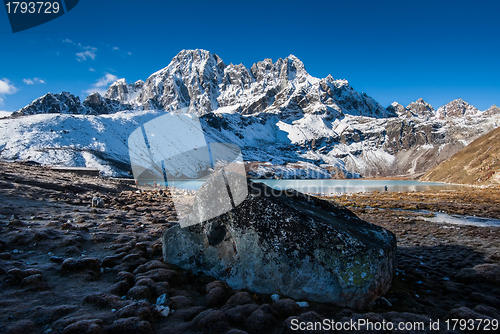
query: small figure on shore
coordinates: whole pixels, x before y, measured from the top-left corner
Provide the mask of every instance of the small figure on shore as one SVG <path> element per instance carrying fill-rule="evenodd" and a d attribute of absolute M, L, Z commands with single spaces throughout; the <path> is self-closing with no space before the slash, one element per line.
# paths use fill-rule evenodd
<path fill-rule="evenodd" d="M 385 191 L 388 191 L 388 186 L 386 185 L 385 187 Z"/>

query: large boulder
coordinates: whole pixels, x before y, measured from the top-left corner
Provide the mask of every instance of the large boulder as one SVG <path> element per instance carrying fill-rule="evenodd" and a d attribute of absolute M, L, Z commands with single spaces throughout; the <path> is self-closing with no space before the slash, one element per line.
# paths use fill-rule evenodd
<path fill-rule="evenodd" d="M 377 298 L 388 291 L 396 266 L 396 239 L 394 234 L 378 226 L 363 221 L 347 209 L 292 190 L 278 191 L 259 183 L 248 181 L 248 195 L 242 203 L 228 212 L 210 220 L 183 228 L 178 225 L 171 226 L 163 236 L 163 250 L 164 262 L 176 265 L 193 272 L 213 276 L 224 281 L 233 288 L 245 288 L 255 292 L 285 295 L 295 299 L 329 303 L 359 309 L 371 306 Z M 209 180 L 198 192 L 196 200 L 198 207 L 211 196 Z M 238 178 L 232 182 L 247 182 Z"/>

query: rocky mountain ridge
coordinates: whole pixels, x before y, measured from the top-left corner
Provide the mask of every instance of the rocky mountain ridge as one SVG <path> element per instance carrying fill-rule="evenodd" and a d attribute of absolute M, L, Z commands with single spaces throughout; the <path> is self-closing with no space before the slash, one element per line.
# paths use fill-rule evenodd
<path fill-rule="evenodd" d="M 81 131 L 92 135 L 92 141 L 84 143 L 82 137 L 70 139 L 51 138 L 57 142 L 38 142 L 21 145 L 10 137 L 0 137 L 0 157 L 4 159 L 31 159 L 35 156 L 44 163 L 78 165 L 87 164 L 87 159 L 68 159 L 61 156 L 61 148 L 55 153 L 52 147 L 71 145 L 71 150 L 95 151 L 94 144 L 99 147 L 99 157 L 93 157 L 102 162 L 103 168 L 116 175 L 125 172 L 122 168 L 108 168 L 106 159 L 121 160 L 120 165 L 128 165 L 128 153 L 125 147 L 117 150 L 102 131 L 87 127 L 95 121 L 100 122 L 121 141 L 126 141 L 129 131 L 123 124 L 138 126 L 154 114 L 185 108 L 200 115 L 208 141 L 234 143 L 242 149 L 245 160 L 264 162 L 253 165 L 252 176 L 272 175 L 290 178 L 397 175 L 422 173 L 450 157 L 476 138 L 500 125 L 500 108 L 494 106 L 486 111 L 480 111 L 461 99 L 454 100 L 436 110 L 421 98 L 405 107 L 395 102 L 386 109 L 364 93 L 358 93 L 344 80 L 336 80 L 331 76 L 319 79 L 308 74 L 302 62 L 293 55 L 273 62 L 268 58 L 247 68 L 243 65 L 227 65 L 216 55 L 204 50 L 183 50 L 163 69 L 151 75 L 145 82 L 141 81 L 129 84 L 123 78 L 112 84 L 104 95 L 93 93 L 83 101 L 69 93 L 48 94 L 15 113 L 6 123 L 17 121 L 21 125 L 33 121 L 18 119 L 23 115 L 52 114 L 87 115 L 82 117 L 98 117 L 92 121 L 65 118 L 66 124 L 70 120 L 74 128 L 83 127 Z M 50 124 L 39 124 L 38 131 L 47 131 L 54 127 L 51 119 Z M 36 146 L 36 152 L 51 150 L 43 159 L 29 149 Z M 40 122 L 47 122 L 49 118 L 40 118 Z M 118 123 L 110 123 L 110 118 Z"/>

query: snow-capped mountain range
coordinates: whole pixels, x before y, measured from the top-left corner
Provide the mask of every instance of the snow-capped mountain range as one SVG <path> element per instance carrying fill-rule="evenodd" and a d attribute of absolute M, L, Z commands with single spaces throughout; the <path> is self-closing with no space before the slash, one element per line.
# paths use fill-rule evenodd
<path fill-rule="evenodd" d="M 83 101 L 70 93 L 48 94 L 17 111 L 9 118 L 0 119 L 0 158 L 8 160 L 31 160 L 46 164 L 98 167 L 107 175 L 125 175 L 130 169 L 127 142 L 128 137 L 135 128 L 165 112 L 186 108 L 200 116 L 207 141 L 234 143 L 240 147 L 251 171 L 254 176 L 270 174 L 280 177 L 344 177 L 409 174 L 424 172 L 452 155 L 482 134 L 500 126 L 500 109 L 494 106 L 482 112 L 461 99 L 455 100 L 436 110 L 421 98 L 405 107 L 395 102 L 386 109 L 366 94 L 357 92 L 344 80 L 336 80 L 329 76 L 320 80 L 308 74 L 302 62 L 293 55 L 273 62 L 269 59 L 256 63 L 249 69 L 242 65 L 227 65 L 216 55 L 204 50 L 184 50 L 175 56 L 167 67 L 151 75 L 147 80 L 128 84 L 123 78 L 112 84 L 104 95 L 93 93 Z"/>

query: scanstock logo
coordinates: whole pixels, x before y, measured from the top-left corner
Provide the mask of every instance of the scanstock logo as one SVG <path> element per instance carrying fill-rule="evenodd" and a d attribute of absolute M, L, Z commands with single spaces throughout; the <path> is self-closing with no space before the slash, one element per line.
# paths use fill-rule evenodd
<path fill-rule="evenodd" d="M 248 193 L 246 174 L 241 151 L 236 145 L 225 143 L 207 143 L 199 118 L 195 114 L 187 113 L 185 108 L 175 112 L 167 113 L 144 124 L 130 135 L 128 140 L 129 152 L 133 175 L 137 185 L 143 189 L 157 189 L 162 190 L 167 187 L 173 200 L 178 219 L 181 227 L 197 224 L 218 216 L 231 210 L 243 202 Z"/>
<path fill-rule="evenodd" d="M 55 19 L 63 15 L 71 10 L 78 4 L 79 0 L 62 0 L 40 1 L 18 1 L 4 0 L 4 3 L 13 33 L 15 33 L 38 26 Z"/>

